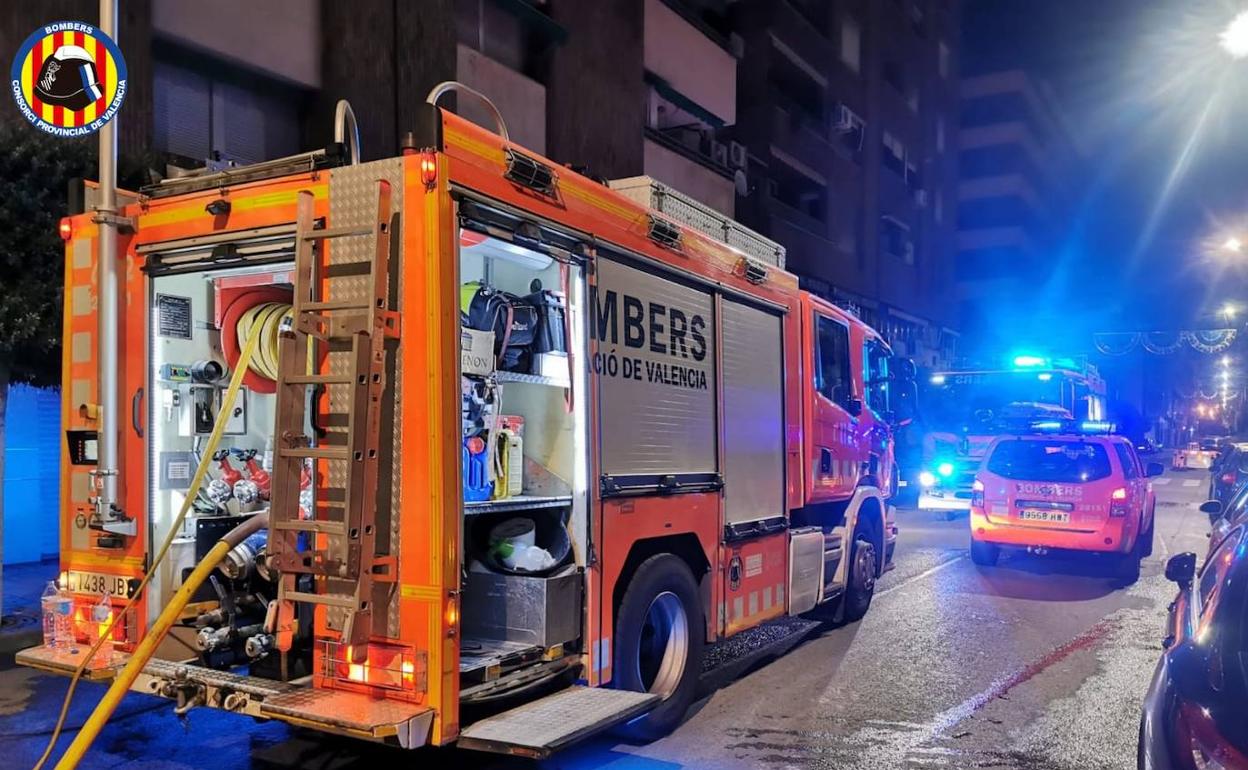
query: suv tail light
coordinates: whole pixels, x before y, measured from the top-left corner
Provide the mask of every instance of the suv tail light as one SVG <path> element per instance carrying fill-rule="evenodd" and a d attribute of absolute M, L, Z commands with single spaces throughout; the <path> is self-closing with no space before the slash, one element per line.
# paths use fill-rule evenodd
<path fill-rule="evenodd" d="M 1113 491 L 1111 495 L 1110 517 L 1125 517 L 1128 512 L 1128 491 L 1124 488 L 1118 488 Z"/>
<path fill-rule="evenodd" d="M 1236 474 L 1233 472 L 1226 472 L 1221 477 L 1221 483 L 1229 485 L 1234 483 L 1236 479 Z"/>
<path fill-rule="evenodd" d="M 985 503 L 985 497 L 984 493 L 985 487 L 981 480 L 977 479 L 972 483 L 971 500 L 971 507 L 983 508 Z"/>

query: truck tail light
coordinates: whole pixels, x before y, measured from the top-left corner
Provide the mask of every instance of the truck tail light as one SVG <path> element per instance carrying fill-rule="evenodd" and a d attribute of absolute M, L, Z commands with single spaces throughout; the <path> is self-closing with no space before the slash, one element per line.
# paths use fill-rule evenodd
<path fill-rule="evenodd" d="M 977 479 L 972 483 L 971 500 L 971 507 L 983 508 L 985 504 L 985 486 L 981 480 Z"/>
<path fill-rule="evenodd" d="M 437 180 L 437 162 L 435 153 L 431 152 L 422 152 L 420 155 L 419 165 L 422 184 L 429 190 L 433 188 Z"/>
<path fill-rule="evenodd" d="M 1117 488 L 1111 494 L 1110 516 L 1118 518 L 1125 517 L 1128 511 L 1128 507 L 1127 503 L 1128 493 L 1125 488 Z"/>
<path fill-rule="evenodd" d="M 73 235 L 73 230 L 72 221 L 68 218 L 62 218 L 59 223 L 58 230 L 60 236 L 63 240 L 67 241 L 71 239 Z"/>
<path fill-rule="evenodd" d="M 1221 476 L 1221 482 L 1224 484 L 1229 485 L 1234 483 L 1236 479 L 1236 474 L 1233 472 L 1227 472 Z"/>
<path fill-rule="evenodd" d="M 374 642 L 367 643 L 367 653 L 360 663 L 351 662 L 353 647 L 336 641 L 322 640 L 322 660 L 320 668 L 321 674 L 326 679 L 352 685 L 406 692 L 423 692 L 425 688 L 425 655 L 417 653 L 408 646 Z"/>

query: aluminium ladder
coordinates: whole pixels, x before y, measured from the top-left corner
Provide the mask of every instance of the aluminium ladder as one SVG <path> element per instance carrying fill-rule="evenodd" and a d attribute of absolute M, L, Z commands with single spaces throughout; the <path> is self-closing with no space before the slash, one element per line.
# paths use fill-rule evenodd
<path fill-rule="evenodd" d="M 398 336 L 398 313 L 388 309 L 391 244 L 391 186 L 386 180 L 377 180 L 376 217 L 364 226 L 318 227 L 311 191 L 298 192 L 292 320 L 281 327 L 280 340 L 274 468 L 271 494 L 269 552 L 280 574 L 276 614 L 270 619 L 279 650 L 288 651 L 292 642 L 296 602 L 326 606 L 326 626 L 340 634 L 351 663 L 364 659 L 374 624 L 373 602 L 375 583 L 395 581 L 393 558 L 375 553 L 382 397 L 386 390 L 385 339 Z M 369 260 L 329 263 L 323 247 L 332 239 L 372 237 L 374 245 Z M 319 408 L 315 397 L 308 415 L 308 387 L 331 391 L 330 406 L 345 405 L 345 411 L 321 413 L 325 428 L 315 440 L 304 431 Z M 311 477 L 313 505 L 300 509 L 300 495 L 305 479 Z M 313 591 L 303 579 L 303 575 L 312 575 Z"/>

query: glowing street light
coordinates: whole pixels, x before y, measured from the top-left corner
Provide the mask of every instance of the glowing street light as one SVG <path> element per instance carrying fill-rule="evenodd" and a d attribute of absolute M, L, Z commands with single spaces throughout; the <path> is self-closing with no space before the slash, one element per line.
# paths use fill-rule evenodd
<path fill-rule="evenodd" d="M 1238 308 L 1229 302 L 1222 307 L 1221 312 L 1228 320 L 1233 320 L 1238 312 Z"/>
<path fill-rule="evenodd" d="M 1230 366 L 1231 360 L 1229 356 L 1222 356 L 1221 363 L 1222 367 L 1227 368 Z"/>
<path fill-rule="evenodd" d="M 1221 46 L 1233 59 L 1240 60 L 1248 58 L 1248 10 L 1240 12 L 1219 35 L 1219 41 Z"/>
<path fill-rule="evenodd" d="M 1225 251 L 1237 254 L 1242 253 L 1244 249 L 1244 244 L 1242 240 L 1235 236 L 1231 236 L 1223 243 L 1222 247 Z"/>

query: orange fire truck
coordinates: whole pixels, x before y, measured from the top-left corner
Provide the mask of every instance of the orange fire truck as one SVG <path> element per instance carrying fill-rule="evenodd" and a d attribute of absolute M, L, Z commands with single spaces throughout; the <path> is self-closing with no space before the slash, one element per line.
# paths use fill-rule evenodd
<path fill-rule="evenodd" d="M 176 700 L 407 747 L 449 744 L 539 757 L 609 726 L 649 739 L 675 727 L 694 696 L 705 645 L 782 616 L 836 611 L 852 621 L 867 612 L 876 579 L 890 566 L 896 531 L 888 506 L 894 474 L 891 430 L 913 403 L 913 364 L 893 356 L 881 336 L 853 316 L 799 289 L 778 245 L 646 178 L 602 184 L 555 165 L 493 133 L 436 107 L 442 84 L 396 158 L 359 163 L 357 141 L 258 165 L 201 171 L 156 184 L 119 207 L 119 359 L 99 360 L 99 217 L 87 211 L 65 220 L 66 255 L 61 588 L 73 595 L 79 642 L 91 637 L 91 609 L 107 591 L 120 618 L 110 630 L 118 651 L 110 664 L 85 666 L 85 677 L 121 680 L 170 606 L 177 610 L 169 634 L 123 685 Z M 103 505 L 96 448 L 104 430 L 118 431 L 117 502 Z M 20 653 L 21 663 L 66 674 L 82 657 L 40 646 Z M 97 409 L 100 367 L 116 376 L 127 409 L 115 419 Z M 247 528 L 203 586 L 191 583 L 226 531 Z"/>

